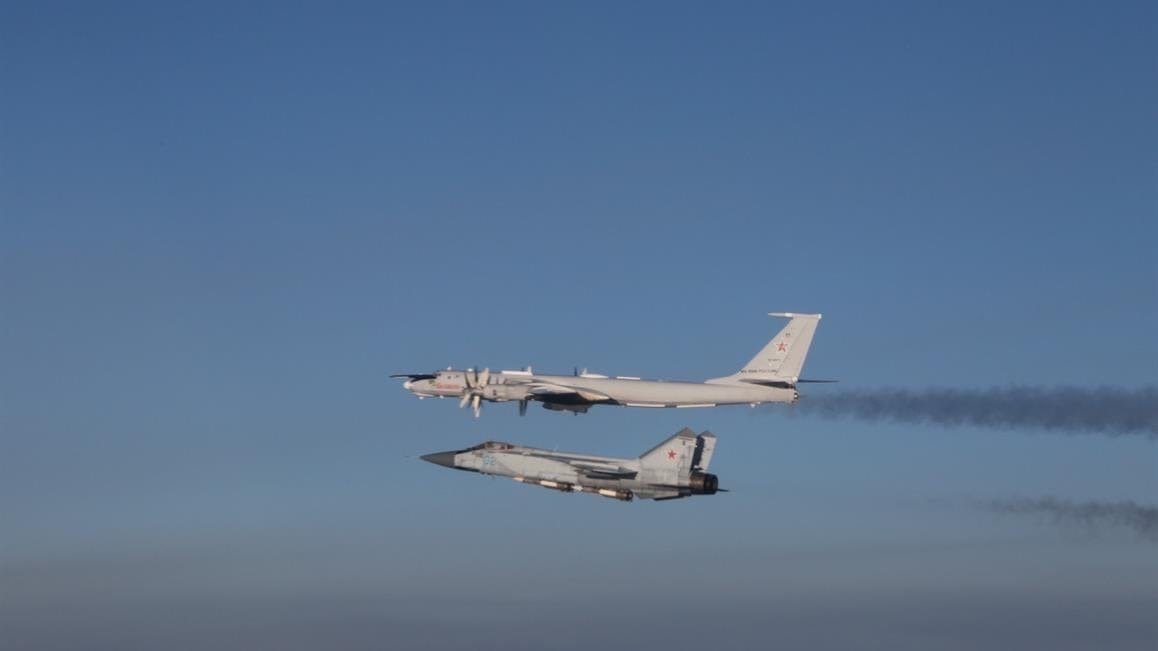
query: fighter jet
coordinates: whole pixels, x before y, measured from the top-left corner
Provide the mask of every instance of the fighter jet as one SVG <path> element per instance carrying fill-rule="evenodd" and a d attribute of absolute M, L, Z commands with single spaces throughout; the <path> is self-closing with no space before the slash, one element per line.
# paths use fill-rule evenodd
<path fill-rule="evenodd" d="M 677 499 L 694 495 L 712 495 L 725 490 L 718 488 L 718 477 L 707 472 L 717 437 L 706 431 L 698 435 L 686 427 L 634 460 L 560 452 L 491 441 L 461 450 L 435 453 L 422 456 L 423 460 L 445 467 L 511 478 L 519 482 L 566 492 L 581 492 L 629 502 L 635 498 L 661 500 Z"/>
<path fill-rule="evenodd" d="M 479 416 L 483 402 L 518 401 L 520 415 L 525 415 L 529 401 L 538 401 L 548 410 L 584 413 L 593 405 L 616 405 L 634 407 L 713 407 L 718 405 L 743 404 L 755 405 L 771 402 L 795 402 L 798 398 L 797 384 L 824 381 L 799 378 L 821 314 L 768 313 L 772 316 L 790 318 L 788 324 L 743 367 L 733 374 L 700 382 L 652 380 L 623 376 L 610 377 L 576 370 L 573 375 L 538 375 L 529 368 L 491 373 L 489 369 L 443 370 L 427 373 L 396 374 L 390 377 L 406 378 L 403 387 L 420 397 L 460 397 L 460 407 L 472 406 L 475 417 Z"/>

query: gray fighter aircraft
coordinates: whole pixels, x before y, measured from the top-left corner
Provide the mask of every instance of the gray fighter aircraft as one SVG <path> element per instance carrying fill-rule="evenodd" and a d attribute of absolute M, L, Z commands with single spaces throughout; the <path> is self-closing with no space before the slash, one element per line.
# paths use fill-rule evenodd
<path fill-rule="evenodd" d="M 541 402 L 546 409 L 584 413 L 593 405 L 616 405 L 634 407 L 709 407 L 732 404 L 756 405 L 771 402 L 793 402 L 798 399 L 797 384 L 824 381 L 799 378 L 821 314 L 768 313 L 773 316 L 790 318 L 789 323 L 742 368 L 734 374 L 700 382 L 653 380 L 621 376 L 613 377 L 576 371 L 574 375 L 546 375 L 534 373 L 529 367 L 518 371 L 507 370 L 493 373 L 488 369 L 444 370 L 427 373 L 396 374 L 390 377 L 407 378 L 403 387 L 420 397 L 460 397 L 460 407 L 472 406 L 475 417 L 479 416 L 483 402 L 518 401 L 520 415 L 525 415 L 529 401 Z"/>
<path fill-rule="evenodd" d="M 463 450 L 442 452 L 421 456 L 423 460 L 445 467 L 511 478 L 516 481 L 566 492 L 581 492 L 627 501 L 635 498 L 664 500 L 726 492 L 718 487 L 718 477 L 706 472 L 710 463 L 716 440 L 714 435 L 706 431 L 698 435 L 690 429 L 685 428 L 634 460 L 559 452 L 494 441 L 489 441 Z"/>

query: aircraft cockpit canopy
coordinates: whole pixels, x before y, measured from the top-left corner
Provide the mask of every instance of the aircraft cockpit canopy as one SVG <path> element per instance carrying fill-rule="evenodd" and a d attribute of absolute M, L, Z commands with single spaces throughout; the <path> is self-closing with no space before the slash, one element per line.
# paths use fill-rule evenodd
<path fill-rule="evenodd" d="M 509 443 L 494 441 L 488 441 L 481 444 L 468 448 L 468 451 L 481 450 L 498 450 L 496 451 L 510 450 L 514 449 L 514 445 Z"/>

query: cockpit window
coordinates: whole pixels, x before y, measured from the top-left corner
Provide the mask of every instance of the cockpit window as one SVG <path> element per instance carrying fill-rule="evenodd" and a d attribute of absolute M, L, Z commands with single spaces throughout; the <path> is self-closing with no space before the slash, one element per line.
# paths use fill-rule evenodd
<path fill-rule="evenodd" d="M 482 450 L 482 449 L 489 450 L 512 450 L 515 446 L 509 443 L 494 441 L 488 441 L 467 449 L 467 451 Z"/>

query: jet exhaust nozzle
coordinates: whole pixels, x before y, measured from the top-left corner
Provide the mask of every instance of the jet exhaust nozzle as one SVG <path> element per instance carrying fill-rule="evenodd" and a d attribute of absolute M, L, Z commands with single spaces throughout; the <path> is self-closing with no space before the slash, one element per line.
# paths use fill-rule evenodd
<path fill-rule="evenodd" d="M 689 487 L 693 495 L 713 495 L 719 490 L 718 485 L 718 477 L 714 474 L 698 472 L 693 472 L 690 478 Z"/>

